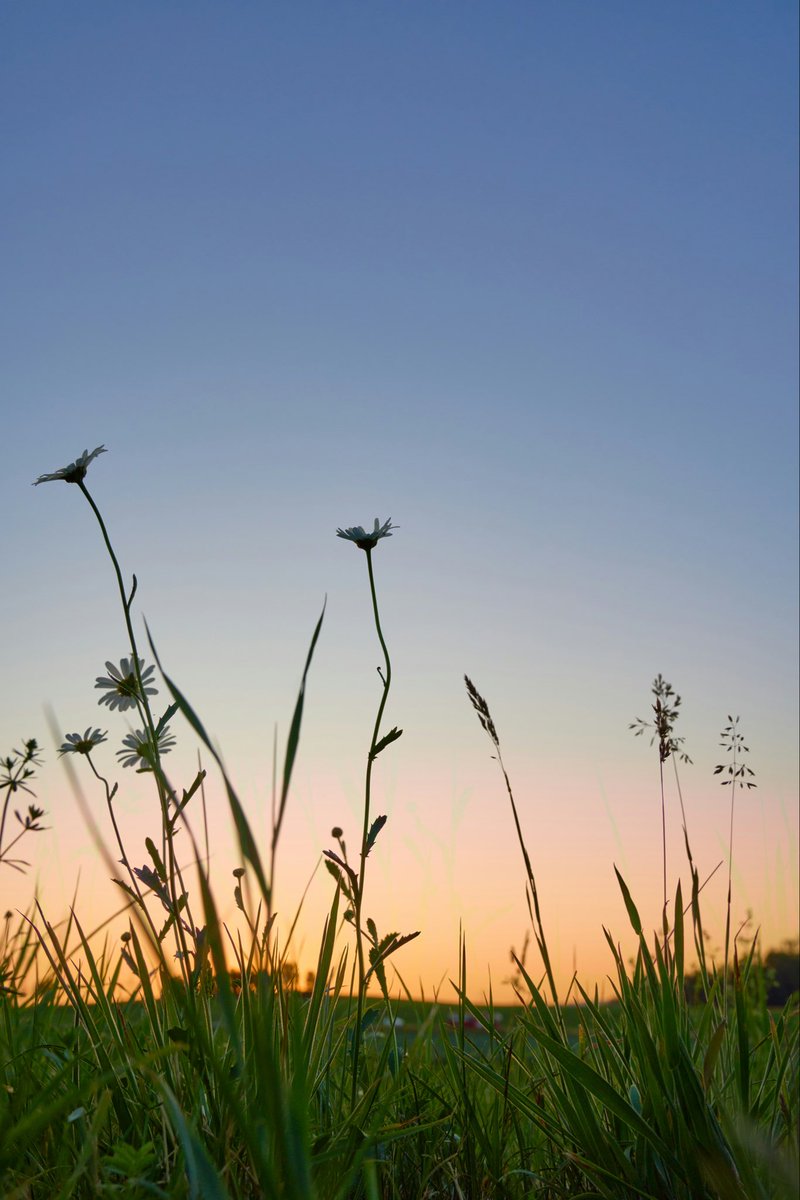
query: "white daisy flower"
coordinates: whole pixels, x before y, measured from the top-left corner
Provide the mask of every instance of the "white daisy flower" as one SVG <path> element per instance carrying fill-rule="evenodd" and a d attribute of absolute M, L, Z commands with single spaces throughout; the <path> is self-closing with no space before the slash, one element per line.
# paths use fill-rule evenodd
<path fill-rule="evenodd" d="M 361 525 L 344 529 L 337 529 L 337 536 L 352 541 L 361 549 L 367 551 L 375 547 L 380 538 L 392 536 L 391 529 L 399 527 L 393 526 L 390 519 L 380 526 L 379 519 L 375 517 L 373 530 L 367 533 Z"/>
<path fill-rule="evenodd" d="M 133 658 L 122 658 L 118 669 L 110 660 L 105 663 L 109 675 L 105 677 L 97 677 L 95 687 L 101 689 L 106 689 L 106 693 L 98 701 L 99 705 L 106 704 L 113 710 L 123 711 L 134 706 L 143 698 L 140 694 L 136 676 Z M 152 665 L 144 669 L 144 660 L 138 660 L 144 696 L 157 695 L 157 688 L 150 686 L 155 669 Z"/>
<path fill-rule="evenodd" d="M 83 735 L 77 733 L 67 734 L 64 744 L 60 747 L 59 754 L 72 753 L 87 755 L 98 745 L 107 740 L 106 732 L 102 732 L 98 729 L 92 729 L 88 727 Z"/>
<path fill-rule="evenodd" d="M 34 481 L 34 486 L 44 482 L 61 480 L 72 483 L 79 483 L 85 478 L 89 464 L 101 453 L 106 452 L 106 448 L 101 445 L 89 453 L 87 449 L 72 462 L 65 467 L 53 473 L 42 475 Z"/>
<path fill-rule="evenodd" d="M 156 756 L 149 733 L 145 731 L 138 730 L 127 735 L 123 738 L 123 748 L 116 753 L 123 767 L 135 767 L 143 771 L 151 770 L 154 764 Z M 166 754 L 175 746 L 177 740 L 169 732 L 167 725 L 158 736 L 157 749 L 159 756 Z"/>

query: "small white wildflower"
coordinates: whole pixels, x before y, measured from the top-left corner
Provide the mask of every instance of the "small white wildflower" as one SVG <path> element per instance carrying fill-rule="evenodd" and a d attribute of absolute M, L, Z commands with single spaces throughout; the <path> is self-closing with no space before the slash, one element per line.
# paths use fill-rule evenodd
<path fill-rule="evenodd" d="M 102 732 L 98 729 L 92 729 L 88 727 L 83 735 L 77 733 L 67 734 L 64 744 L 60 747 L 59 754 L 74 753 L 88 755 L 98 745 L 107 740 L 106 732 Z"/>
<path fill-rule="evenodd" d="M 105 677 L 97 677 L 95 687 L 101 689 L 106 689 L 106 694 L 99 698 L 98 703 L 107 705 L 113 710 L 123 711 L 136 705 L 142 698 L 139 692 L 133 659 L 122 658 L 118 669 L 110 660 L 105 663 L 109 675 Z M 138 660 L 144 696 L 157 695 L 157 688 L 150 686 L 155 669 L 152 665 L 144 669 L 144 660 Z"/>
<path fill-rule="evenodd" d="M 123 767 L 135 767 L 143 771 L 151 770 L 154 764 L 156 756 L 151 738 L 147 731 L 135 731 L 123 737 L 123 748 L 116 753 Z M 158 736 L 157 743 L 157 752 L 159 756 L 168 753 L 176 743 L 176 738 L 169 733 L 169 729 L 167 725 Z"/>
<path fill-rule="evenodd" d="M 379 518 L 375 518 L 373 531 L 368 532 L 361 526 L 350 527 L 343 529 L 337 528 L 337 536 L 352 541 L 361 549 L 367 551 L 373 549 L 380 538 L 392 536 L 391 529 L 399 527 L 393 526 L 390 519 L 380 526 Z"/>
<path fill-rule="evenodd" d="M 80 483 L 85 478 L 89 464 L 101 453 L 106 452 L 106 448 L 101 445 L 89 453 L 87 449 L 72 462 L 65 467 L 53 473 L 42 475 L 34 481 L 33 485 L 35 486 L 44 482 L 61 480 L 71 483 Z"/>

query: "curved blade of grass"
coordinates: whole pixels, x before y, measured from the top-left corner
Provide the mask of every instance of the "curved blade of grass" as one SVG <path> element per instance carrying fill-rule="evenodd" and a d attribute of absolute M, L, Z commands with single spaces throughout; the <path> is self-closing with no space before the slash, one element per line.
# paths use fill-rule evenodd
<path fill-rule="evenodd" d="M 272 842 L 273 850 L 278 840 L 285 812 L 291 777 L 298 746 L 304 705 L 306 682 L 312 659 L 321 629 L 325 613 L 327 601 L 327 596 L 312 637 L 304 669 L 286 746 L 281 794 L 277 815 L 273 829 Z"/>
<path fill-rule="evenodd" d="M 192 1200 L 229 1200 L 229 1197 L 201 1142 L 189 1126 L 173 1093 L 163 1081 L 157 1081 L 162 1094 L 174 1128 L 183 1150 L 185 1165 L 189 1183 L 189 1194 Z"/>
<path fill-rule="evenodd" d="M 570 1049 L 541 1031 L 537 1030 L 536 1037 L 541 1046 L 550 1053 L 568 1075 L 584 1090 L 595 1097 L 600 1103 L 649 1144 L 680 1178 L 682 1173 L 680 1165 L 673 1155 L 670 1148 L 661 1138 L 639 1115 L 629 1102 L 622 1097 L 609 1083 Z"/>
<path fill-rule="evenodd" d="M 150 647 L 156 662 L 177 706 L 211 754 L 220 770 L 223 779 L 241 850 L 245 859 L 250 862 L 254 870 L 263 895 L 267 900 L 270 896 L 270 891 L 256 844 L 242 806 L 228 777 L 219 755 L 213 745 L 200 719 L 181 691 L 164 670 L 146 622 L 145 626 Z"/>
<path fill-rule="evenodd" d="M 614 869 L 623 897 L 630 921 L 635 933 L 640 937 L 642 936 L 642 923 L 638 911 L 627 886 L 622 876 L 614 864 Z"/>

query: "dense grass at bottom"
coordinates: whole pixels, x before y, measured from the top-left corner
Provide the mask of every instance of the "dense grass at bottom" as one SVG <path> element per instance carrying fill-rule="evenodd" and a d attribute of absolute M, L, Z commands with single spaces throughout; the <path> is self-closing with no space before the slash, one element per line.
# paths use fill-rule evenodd
<path fill-rule="evenodd" d="M 7 994 L 0 1002 L 0 1179 L 3 1197 L 175 1196 L 220 1197 L 470 1197 L 797 1197 L 798 1017 L 796 1004 L 778 1012 L 767 1009 L 755 959 L 736 966 L 727 1023 L 721 1012 L 722 981 L 714 977 L 705 1003 L 689 1006 L 680 990 L 676 960 L 644 946 L 630 977 L 618 961 L 619 1000 L 612 1004 L 552 1005 L 529 977 L 525 1007 L 475 1008 L 464 995 L 452 1006 L 370 999 L 362 1016 L 363 1042 L 357 1095 L 350 1088 L 355 1004 L 342 993 L 343 972 L 333 969 L 308 997 L 284 989 L 262 974 L 237 995 L 221 990 L 210 971 L 193 994 L 177 981 L 125 1004 L 114 999 L 113 982 L 94 961 L 82 980 L 63 962 L 63 981 L 75 988 L 69 1008 L 57 1003 L 55 988 L 28 1001 Z"/>

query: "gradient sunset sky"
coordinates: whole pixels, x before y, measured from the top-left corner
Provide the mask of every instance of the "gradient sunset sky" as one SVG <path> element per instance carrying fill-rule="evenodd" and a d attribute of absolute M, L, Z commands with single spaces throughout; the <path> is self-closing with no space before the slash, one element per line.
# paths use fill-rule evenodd
<path fill-rule="evenodd" d="M 713 775 L 728 714 L 740 716 L 758 788 L 736 800 L 733 919 L 762 926 L 765 947 L 797 934 L 798 17 L 796 3 L 297 3 L 75 3 L 0 6 L 1 221 L 0 376 L 5 454 L 0 489 L 3 543 L 1 753 L 36 735 L 47 755 L 37 788 L 52 830 L 28 844 L 29 876 L 0 875 L 2 909 L 27 906 L 37 884 L 52 921 L 62 915 L 80 874 L 79 901 L 98 918 L 120 902 L 77 808 L 44 716 L 51 705 L 62 735 L 98 725 L 110 734 L 96 758 L 120 784 L 118 811 L 136 863 L 159 820 L 146 780 L 113 764 L 128 721 L 98 706 L 94 678 L 128 651 L 112 570 L 91 513 L 75 486 L 30 483 L 104 442 L 87 478 L 127 573 L 139 577 L 137 620 L 147 617 L 163 661 L 216 738 L 256 830 L 265 838 L 275 723 L 283 746 L 312 630 L 327 595 L 279 868 L 277 907 L 290 916 L 337 823 L 354 849 L 359 838 L 363 771 L 380 685 L 364 554 L 334 536 L 337 527 L 391 518 L 400 528 L 373 553 L 379 598 L 395 676 L 385 722 L 405 732 L 377 761 L 374 811 L 389 818 L 370 862 L 365 905 L 382 929 L 423 932 L 397 959 L 409 987 L 451 999 L 462 924 L 476 995 L 491 976 L 498 993 L 527 926 L 524 873 L 501 775 L 463 689 L 465 671 L 489 701 L 518 803 L 560 980 L 600 981 L 610 965 L 601 925 L 631 944 L 612 865 L 619 866 L 651 928 L 659 921 L 662 864 L 657 752 L 627 727 L 650 712 L 650 683 L 660 671 L 684 698 L 678 727 L 694 765 L 681 768 L 689 831 L 703 876 L 724 862 L 705 892 L 707 925 L 719 946 L 725 907 L 729 794 Z M 222 789 L 211 771 L 212 881 L 230 915 L 235 857 Z M 332 880 L 317 869 L 296 949 L 303 967 L 314 955 Z M 177 720 L 171 777 L 188 783 L 196 765 L 197 739 Z M 670 891 L 686 871 L 673 781 L 668 797 Z M 108 836 L 102 795 L 84 770 L 86 798 Z"/>

